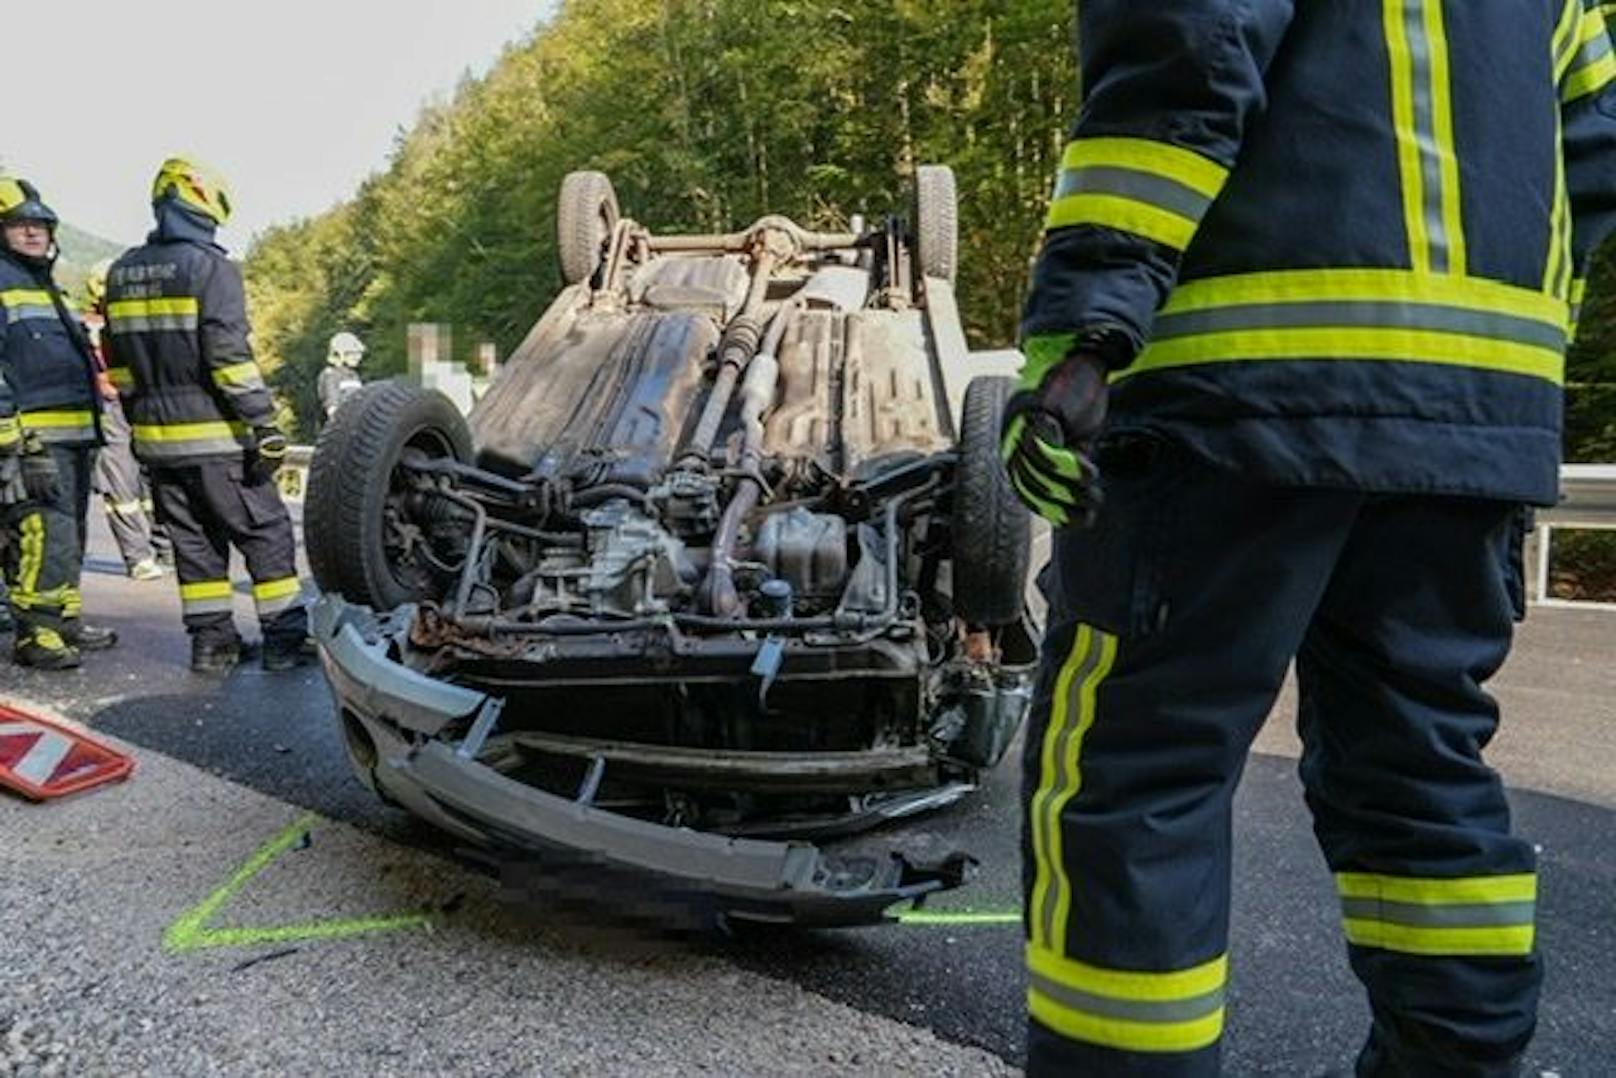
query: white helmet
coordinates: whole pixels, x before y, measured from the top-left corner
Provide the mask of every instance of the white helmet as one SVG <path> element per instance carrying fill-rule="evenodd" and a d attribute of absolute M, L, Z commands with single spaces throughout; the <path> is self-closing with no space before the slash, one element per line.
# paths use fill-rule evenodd
<path fill-rule="evenodd" d="M 327 360 L 329 365 L 353 368 L 358 366 L 366 350 L 361 340 L 354 333 L 343 331 L 334 335 L 329 341 Z"/>

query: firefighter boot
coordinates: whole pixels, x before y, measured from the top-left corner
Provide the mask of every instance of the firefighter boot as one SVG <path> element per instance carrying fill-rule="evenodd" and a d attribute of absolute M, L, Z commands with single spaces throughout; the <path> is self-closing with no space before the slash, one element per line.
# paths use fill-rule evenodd
<path fill-rule="evenodd" d="M 192 640 L 191 668 L 194 672 L 208 674 L 226 674 L 237 665 L 241 657 L 242 644 L 239 638 L 221 638 L 193 635 Z"/>
<path fill-rule="evenodd" d="M 107 650 L 115 646 L 118 640 L 117 631 L 105 627 L 88 625 L 75 617 L 64 621 L 61 635 L 67 643 L 81 651 L 98 651 Z"/>
<path fill-rule="evenodd" d="M 265 638 L 261 660 L 262 667 L 265 671 L 276 672 L 293 669 L 313 661 L 318 655 L 312 640 L 306 637 L 291 637 L 289 638 Z"/>
<path fill-rule="evenodd" d="M 55 629 L 36 627 L 19 635 L 12 656 L 18 665 L 47 670 L 64 670 L 78 667 L 82 663 L 79 651 L 67 643 Z"/>

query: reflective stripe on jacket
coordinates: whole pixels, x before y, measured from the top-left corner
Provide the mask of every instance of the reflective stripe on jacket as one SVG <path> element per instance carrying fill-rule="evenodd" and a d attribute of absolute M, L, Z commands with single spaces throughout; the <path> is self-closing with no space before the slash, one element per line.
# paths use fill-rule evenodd
<path fill-rule="evenodd" d="M 45 441 L 66 445 L 92 446 L 99 443 L 99 399 L 95 389 L 95 366 L 90 346 L 81 326 L 72 317 L 48 273 L 34 270 L 0 251 L 0 376 L 8 388 L 0 393 L 0 411 L 0 445 L 12 437 L 16 421 Z M 14 423 L 5 423 L 6 416 L 14 417 Z"/>
<path fill-rule="evenodd" d="M 1552 503 L 1557 494 L 1564 356 L 1590 251 L 1616 224 L 1616 60 L 1599 4 L 1582 0 L 1458 3 L 1453 0 L 1346 0 L 1336 3 L 1084 0 L 1077 6 L 1085 99 L 1062 164 L 1022 329 L 1023 337 L 1103 328 L 1132 342 L 1138 357 L 1115 377 L 1111 429 L 1154 429 L 1180 438 L 1212 460 L 1271 482 L 1395 492 L 1449 493 Z"/>
<path fill-rule="evenodd" d="M 150 243 L 126 253 L 109 271 L 106 334 L 109 377 L 118 388 L 131 422 L 134 450 L 146 464 L 160 466 L 239 455 L 253 447 L 252 429 L 274 423 L 273 403 L 249 344 L 245 297 L 240 269 L 218 247 L 188 239 L 165 239 L 156 234 Z"/>

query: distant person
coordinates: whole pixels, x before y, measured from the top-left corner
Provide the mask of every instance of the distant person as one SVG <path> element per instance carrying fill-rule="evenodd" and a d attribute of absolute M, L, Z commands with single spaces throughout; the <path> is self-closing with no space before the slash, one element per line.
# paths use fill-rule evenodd
<path fill-rule="evenodd" d="M 1002 453 L 1026 504 L 1057 526 L 1046 584 L 1051 612 L 1026 748 L 1026 909 L 1030 1075 L 1217 1075 L 1228 993 L 1232 807 L 1243 766 L 1295 660 L 1301 784 L 1335 888 L 1350 967 L 1366 990 L 1371 1020 L 1355 1068 L 1360 1078 L 1516 1076 L 1537 1020 L 1542 969 L 1535 932 L 1538 881 L 1533 843 L 1512 831 L 1504 785 L 1483 756 L 1500 720 L 1485 684 L 1506 660 L 1522 605 L 1524 506 L 1557 501 L 1565 351 L 1590 253 L 1616 226 L 1616 63 L 1599 3 L 1585 2 L 1086 0 L 1076 9 L 1083 103 L 1066 146 L 1021 328 L 1027 362 L 1007 412 Z M 1248 1005 L 1285 1007 L 1284 986 L 1247 982 Z"/>
<path fill-rule="evenodd" d="M 354 333 L 344 331 L 336 334 L 330 339 L 325 367 L 319 376 L 317 389 L 322 409 L 327 420 L 334 416 L 340 405 L 364 384 L 357 369 L 366 351 L 364 344 Z"/>
<path fill-rule="evenodd" d="M 0 177 L 0 224 L 5 238 L 0 248 L 0 366 L 19 426 L 21 457 L 12 455 L 23 485 L 12 484 L 11 502 L 5 512 L 7 534 L 6 576 L 16 631 L 13 654 L 19 664 L 53 671 L 80 666 L 80 651 L 111 648 L 117 640 L 112 630 L 83 624 L 79 589 L 94 456 L 101 438 L 95 362 L 88 339 L 53 277 L 58 219 L 29 181 Z"/>
<path fill-rule="evenodd" d="M 307 618 L 296 568 L 294 530 L 273 477 L 287 453 L 287 439 L 276 425 L 274 405 L 249 345 L 249 327 L 241 271 L 214 238 L 231 213 L 230 193 L 217 173 L 195 162 L 174 157 L 161 165 L 150 193 L 157 226 L 144 245 L 120 256 L 108 273 L 108 362 L 133 428 L 134 454 L 149 468 L 157 510 L 173 543 L 185 624 L 192 640 L 191 667 L 198 672 L 222 674 L 240 662 L 243 644 L 234 624 L 229 558 L 232 545 L 244 556 L 263 633 L 262 666 L 267 670 L 285 670 L 308 660 Z"/>
<path fill-rule="evenodd" d="M 94 479 L 112 533 L 129 577 L 137 581 L 159 580 L 167 574 L 159 555 L 167 552 L 167 537 L 152 519 L 153 505 L 143 472 L 132 451 L 130 426 L 118 401 L 118 392 L 106 370 L 104 360 L 105 294 L 110 258 L 93 266 L 85 282 L 85 304 L 82 316 L 102 372 L 99 385 L 103 402 L 102 423 L 105 442 L 98 456 Z"/>

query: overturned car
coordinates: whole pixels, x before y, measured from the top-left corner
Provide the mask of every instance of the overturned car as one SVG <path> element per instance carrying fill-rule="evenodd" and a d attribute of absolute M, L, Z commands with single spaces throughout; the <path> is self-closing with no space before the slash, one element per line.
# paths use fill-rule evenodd
<path fill-rule="evenodd" d="M 972 378 L 951 290 L 957 250 L 953 174 L 922 167 L 912 218 L 825 234 L 770 216 L 733 235 L 660 235 L 621 215 L 610 180 L 595 171 L 568 175 L 557 212 L 564 287 L 465 421 L 444 396 L 399 381 L 370 385 L 346 402 L 319 438 L 305 509 L 308 558 L 323 593 L 314 626 L 354 767 L 375 792 L 503 858 L 648 881 L 639 893 L 699 906 L 719 918 L 844 925 L 878 920 L 890 906 L 962 883 L 971 863 L 962 851 L 891 849 L 879 835 L 852 842 L 844 836 L 957 799 L 1000 760 L 1027 710 L 1034 645 L 1024 606 L 1031 526 L 997 463 L 997 435 L 1009 379 Z"/>

